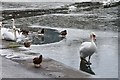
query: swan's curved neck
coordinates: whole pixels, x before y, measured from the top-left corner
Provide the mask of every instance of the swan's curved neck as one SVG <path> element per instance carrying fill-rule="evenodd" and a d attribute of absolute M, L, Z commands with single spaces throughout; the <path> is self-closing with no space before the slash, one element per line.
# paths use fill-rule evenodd
<path fill-rule="evenodd" d="M 14 30 L 15 41 L 17 39 L 16 34 L 16 30 Z"/>
<path fill-rule="evenodd" d="M 94 43 L 94 39 L 95 38 L 91 37 L 91 42 Z"/>

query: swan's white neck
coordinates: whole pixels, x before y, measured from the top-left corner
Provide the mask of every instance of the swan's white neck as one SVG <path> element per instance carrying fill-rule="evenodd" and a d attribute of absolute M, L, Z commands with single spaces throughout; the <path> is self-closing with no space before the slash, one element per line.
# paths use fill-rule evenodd
<path fill-rule="evenodd" d="M 91 39 L 91 42 L 94 42 L 93 36 Z"/>
<path fill-rule="evenodd" d="M 91 37 L 91 43 L 95 44 L 95 42 L 93 41 L 95 41 L 93 37 Z"/>
<path fill-rule="evenodd" d="M 12 21 L 12 27 L 14 31 L 14 36 L 16 41 L 16 31 L 15 22 L 13 18 Z"/>
<path fill-rule="evenodd" d="M 15 23 L 13 18 L 12 21 L 12 27 L 13 29 L 17 27 L 14 26 Z"/>
<path fill-rule="evenodd" d="M 91 43 L 91 47 L 95 49 L 96 51 L 97 46 L 96 48 L 96 44 L 93 37 L 92 36 Z"/>
<path fill-rule="evenodd" d="M 0 22 L 0 26 L 2 29 L 2 22 Z"/>

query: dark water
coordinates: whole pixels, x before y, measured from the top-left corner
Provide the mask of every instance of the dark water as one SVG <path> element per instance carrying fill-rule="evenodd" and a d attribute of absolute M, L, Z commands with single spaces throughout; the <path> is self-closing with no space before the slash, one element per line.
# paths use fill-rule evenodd
<path fill-rule="evenodd" d="M 40 44 L 44 44 L 57 42 L 63 39 L 64 38 L 59 37 L 60 33 L 56 30 L 50 29 L 45 29 L 44 35 L 42 36 L 37 36 L 39 35 L 35 36 L 32 36 L 32 44 L 39 45 Z"/>

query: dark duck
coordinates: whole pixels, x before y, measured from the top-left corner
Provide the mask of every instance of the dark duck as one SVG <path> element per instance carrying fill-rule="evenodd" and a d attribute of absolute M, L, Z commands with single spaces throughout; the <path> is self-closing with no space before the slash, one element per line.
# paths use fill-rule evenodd
<path fill-rule="evenodd" d="M 21 33 L 26 36 L 26 38 L 29 32 L 28 30 L 23 29 L 19 32 L 23 32 Z"/>
<path fill-rule="evenodd" d="M 42 63 L 43 56 L 41 54 L 39 57 L 35 57 L 33 60 L 34 66 L 37 68 L 39 68 L 41 63 Z"/>
<path fill-rule="evenodd" d="M 67 30 L 64 30 L 60 32 L 60 34 L 62 37 L 66 37 L 67 33 Z"/>
<path fill-rule="evenodd" d="M 19 32 L 23 32 L 21 33 L 25 36 L 24 45 L 24 46 L 28 48 L 29 46 L 30 48 L 31 42 L 28 37 L 29 33 L 29 31 L 24 29 L 23 29 Z"/>
<path fill-rule="evenodd" d="M 31 43 L 32 42 L 28 39 L 25 39 L 24 44 L 25 47 L 28 48 L 30 47 Z"/>
<path fill-rule="evenodd" d="M 43 36 L 45 32 L 45 29 L 44 28 L 38 31 L 38 36 Z"/>

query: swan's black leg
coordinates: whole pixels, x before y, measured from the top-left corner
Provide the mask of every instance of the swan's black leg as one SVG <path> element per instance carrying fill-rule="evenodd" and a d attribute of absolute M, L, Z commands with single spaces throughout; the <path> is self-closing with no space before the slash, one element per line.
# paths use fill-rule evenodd
<path fill-rule="evenodd" d="M 81 57 L 81 61 L 82 59 L 87 65 L 88 63 L 88 62 L 85 58 Z"/>
<path fill-rule="evenodd" d="M 90 60 L 91 56 L 89 56 L 88 63 L 88 65 L 91 65 L 93 63 L 90 63 Z"/>

